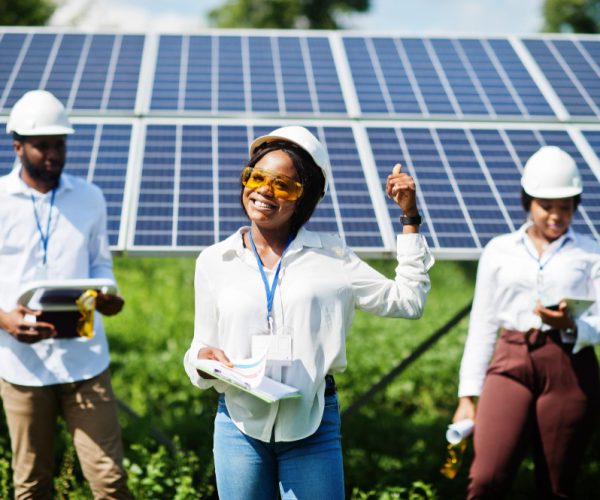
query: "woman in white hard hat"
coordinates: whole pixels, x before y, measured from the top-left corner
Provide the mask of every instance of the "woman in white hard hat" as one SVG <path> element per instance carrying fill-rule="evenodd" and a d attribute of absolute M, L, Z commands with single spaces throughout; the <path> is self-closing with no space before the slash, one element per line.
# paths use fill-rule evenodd
<path fill-rule="evenodd" d="M 403 210 L 405 226 L 397 241 L 398 263 L 395 279 L 388 279 L 362 261 L 336 236 L 311 232 L 303 228 L 325 192 L 331 175 L 328 153 L 315 136 L 303 127 L 288 126 L 257 139 L 250 145 L 250 160 L 242 171 L 241 203 L 250 223 L 225 240 L 203 251 L 196 262 L 196 318 L 194 338 L 184 360 L 186 370 L 193 384 L 201 388 L 213 387 L 221 393 L 215 422 L 214 453 L 218 493 L 222 499 L 236 499 L 307 498 L 343 499 L 344 492 L 339 409 L 333 375 L 346 367 L 345 340 L 356 307 L 383 316 L 417 318 L 421 316 L 430 284 L 427 271 L 433 262 L 424 238 L 418 232 L 420 220 L 416 205 L 414 180 L 396 165 L 387 182 L 386 191 Z M 218 380 L 212 380 L 196 369 L 196 359 L 213 359 L 228 365 L 232 359 L 248 358 L 267 352 L 266 375 L 299 389 L 301 397 L 268 404 L 256 397 Z"/>
<path fill-rule="evenodd" d="M 570 223 L 579 204 L 582 190 L 581 178 L 574 159 L 558 147 L 546 146 L 534 154 L 525 165 L 522 177 L 522 204 L 530 218 L 517 232 L 494 238 L 485 248 L 480 258 L 468 336 L 460 369 L 459 404 L 453 420 L 475 419 L 474 459 L 470 469 L 468 498 L 505 498 L 527 446 L 532 445 L 540 498 L 575 498 L 575 479 L 596 421 L 600 392 L 597 360 L 592 345 L 600 343 L 600 318 L 597 303 L 583 312 L 575 310 L 567 299 L 576 297 L 597 300 L 600 296 L 600 246 L 594 239 L 573 232 Z M 479 396 L 476 411 L 473 399 Z"/>

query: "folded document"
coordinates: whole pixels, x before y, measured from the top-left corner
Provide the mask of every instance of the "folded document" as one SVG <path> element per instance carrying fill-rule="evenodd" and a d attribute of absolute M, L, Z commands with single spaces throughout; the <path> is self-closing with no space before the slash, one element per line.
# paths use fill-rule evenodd
<path fill-rule="evenodd" d="M 282 399 L 301 397 L 300 391 L 296 388 L 282 383 L 270 378 L 264 374 L 264 366 L 255 365 L 247 363 L 234 362 L 232 368 L 216 360 L 204 359 L 196 359 L 194 363 L 195 368 L 242 390 L 251 394 L 268 403 L 272 403 Z"/>

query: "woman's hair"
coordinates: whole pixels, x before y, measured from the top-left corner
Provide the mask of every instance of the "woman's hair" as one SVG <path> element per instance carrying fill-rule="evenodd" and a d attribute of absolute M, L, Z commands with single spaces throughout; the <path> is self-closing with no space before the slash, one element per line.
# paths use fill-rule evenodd
<path fill-rule="evenodd" d="M 304 224 L 309 220 L 322 196 L 325 186 L 325 178 L 322 170 L 315 162 L 311 155 L 307 153 L 304 149 L 289 141 L 275 141 L 265 143 L 257 148 L 247 164 L 250 167 L 254 167 L 264 156 L 273 151 L 284 151 L 291 159 L 298 175 L 299 181 L 303 186 L 303 195 L 297 200 L 294 213 L 292 217 L 291 231 L 294 236 Z M 244 186 L 242 186 L 240 198 L 244 213 L 247 214 L 243 204 L 243 198 Z"/>
<path fill-rule="evenodd" d="M 521 187 L 521 204 L 525 211 L 529 213 L 531 207 L 531 203 L 534 198 L 525 192 L 526 191 Z M 572 197 L 573 201 L 573 206 L 574 210 L 576 210 L 581 201 L 581 195 L 579 194 Z"/>

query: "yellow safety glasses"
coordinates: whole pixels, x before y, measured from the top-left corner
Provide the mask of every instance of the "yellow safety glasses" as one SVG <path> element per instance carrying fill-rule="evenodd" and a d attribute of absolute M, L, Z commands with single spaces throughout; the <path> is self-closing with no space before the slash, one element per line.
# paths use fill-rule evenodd
<path fill-rule="evenodd" d="M 290 201 L 295 201 L 301 197 L 303 192 L 303 185 L 299 182 L 294 180 L 289 177 L 253 167 L 246 166 L 242 171 L 241 180 L 244 187 L 254 190 L 266 185 L 271 189 L 275 197 Z"/>

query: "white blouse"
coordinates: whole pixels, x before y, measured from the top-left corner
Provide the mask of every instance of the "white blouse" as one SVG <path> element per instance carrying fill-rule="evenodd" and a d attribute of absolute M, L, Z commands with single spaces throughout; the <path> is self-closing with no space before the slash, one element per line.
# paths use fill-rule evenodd
<path fill-rule="evenodd" d="M 482 253 L 478 268 L 474 300 L 470 318 L 469 330 L 460 370 L 459 396 L 478 396 L 481 392 L 486 371 L 494 350 L 498 332 L 502 328 L 525 331 L 531 328 L 549 329 L 533 311 L 537 300 L 544 305 L 555 304 L 565 298 L 587 298 L 600 299 L 600 245 L 592 238 L 575 233 L 571 228 L 560 238 L 550 244 L 539 258 L 533 243 L 525 231 L 532 224 L 529 222 L 513 233 L 498 236 L 490 241 Z M 600 310 L 597 302 L 575 320 L 577 327 L 577 339 L 572 353 L 577 353 L 584 347 L 600 343 Z"/>
<path fill-rule="evenodd" d="M 397 266 L 395 279 L 389 279 L 365 263 L 336 236 L 310 232 L 302 228 L 284 255 L 272 311 L 275 332 L 282 331 L 292 335 L 293 353 L 291 366 L 270 368 L 269 376 L 300 389 L 303 397 L 269 404 L 222 382 L 201 378 L 192 364 L 200 348 L 207 346 L 220 347 L 230 358 L 243 358 L 251 356 L 251 336 L 266 331 L 266 293 L 255 257 L 251 249 L 244 248 L 242 235 L 250 229 L 245 226 L 227 239 L 204 250 L 197 259 L 195 281 L 195 330 L 192 343 L 184 358 L 184 365 L 192 383 L 201 388 L 213 387 L 224 394 L 228 410 L 233 421 L 242 432 L 259 440 L 294 441 L 308 436 L 316 431 L 323 415 L 325 376 L 330 373 L 342 372 L 346 366 L 345 340 L 357 307 L 380 316 L 420 318 L 431 283 L 427 272 L 434 262 L 423 236 L 419 234 L 401 235 L 397 238 Z M 275 270 L 265 269 L 270 284 Z"/>

